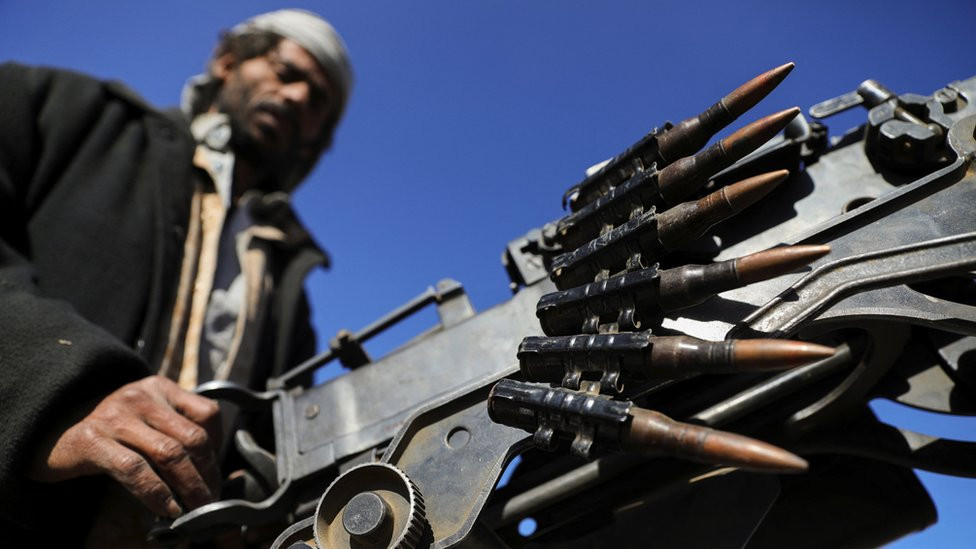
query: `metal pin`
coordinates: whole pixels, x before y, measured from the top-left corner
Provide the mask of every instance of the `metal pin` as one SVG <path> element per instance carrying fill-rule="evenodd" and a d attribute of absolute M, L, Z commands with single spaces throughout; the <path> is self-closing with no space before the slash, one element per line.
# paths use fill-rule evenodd
<path fill-rule="evenodd" d="M 829 253 L 830 247 L 826 245 L 800 245 L 774 248 L 738 258 L 706 265 L 689 265 L 660 271 L 660 282 L 658 296 L 658 302 L 661 309 L 668 312 L 694 306 L 717 294 L 796 271 Z"/>
<path fill-rule="evenodd" d="M 797 106 L 765 117 L 744 127 L 718 142 L 711 145 L 695 155 L 679 159 L 662 170 L 658 176 L 659 193 L 666 203 L 675 204 L 698 189 L 713 175 L 719 171 L 726 168 L 755 150 L 782 130 L 800 111 Z"/>
<path fill-rule="evenodd" d="M 658 412 L 634 407 L 629 411 L 633 418 L 623 433 L 622 445 L 625 450 L 648 455 L 667 455 L 705 463 L 725 465 L 751 471 L 773 473 L 797 473 L 806 471 L 808 467 L 806 460 L 786 450 L 758 440 L 736 434 L 676 421 Z"/>
<path fill-rule="evenodd" d="M 658 154 L 665 164 L 677 159 L 692 154 L 706 144 L 711 137 L 754 106 L 780 84 L 795 66 L 791 61 L 757 76 L 740 86 L 699 115 L 684 120 L 657 137 Z"/>
<path fill-rule="evenodd" d="M 767 194 L 790 175 L 786 169 L 755 176 L 722 188 L 696 201 L 683 202 L 657 216 L 658 238 L 666 250 L 673 250 L 701 236 L 711 227 L 721 221 L 741 211 Z"/>

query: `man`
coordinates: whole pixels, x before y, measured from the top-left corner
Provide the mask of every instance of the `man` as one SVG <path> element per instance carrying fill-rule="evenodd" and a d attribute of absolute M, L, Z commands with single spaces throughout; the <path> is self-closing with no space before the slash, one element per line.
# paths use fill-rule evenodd
<path fill-rule="evenodd" d="M 123 87 L 65 71 L 9 65 L 0 68 L 0 405 L 0 506 L 6 537 L 83 540 L 83 530 L 50 531 L 48 524 L 88 524 L 98 478 L 111 477 L 158 516 L 174 517 L 217 498 L 221 477 L 218 460 L 221 424 L 216 403 L 188 392 L 199 383 L 212 379 L 230 380 L 257 388 L 315 351 L 302 284 L 306 272 L 328 260 L 291 213 L 287 195 L 307 174 L 328 145 L 348 99 L 352 79 L 344 44 L 329 24 L 312 13 L 284 9 L 253 18 L 224 34 L 205 75 L 192 80 L 184 96 L 184 112 L 161 113 Z"/>

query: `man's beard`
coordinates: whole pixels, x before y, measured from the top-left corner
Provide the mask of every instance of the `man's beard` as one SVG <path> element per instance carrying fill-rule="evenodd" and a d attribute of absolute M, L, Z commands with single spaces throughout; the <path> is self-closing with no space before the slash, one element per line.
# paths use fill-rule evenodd
<path fill-rule="evenodd" d="M 230 146 L 239 160 L 244 159 L 250 168 L 255 171 L 256 180 L 259 188 L 266 192 L 282 190 L 299 157 L 296 147 L 297 143 L 293 143 L 280 152 L 272 150 L 270 146 L 252 133 L 253 126 L 250 122 L 256 110 L 251 109 L 251 91 L 246 85 L 232 84 L 223 86 L 219 91 L 216 100 L 218 111 L 228 116 L 231 132 Z M 255 105 L 256 108 L 262 106 L 272 109 L 283 108 L 268 101 L 266 105 Z"/>

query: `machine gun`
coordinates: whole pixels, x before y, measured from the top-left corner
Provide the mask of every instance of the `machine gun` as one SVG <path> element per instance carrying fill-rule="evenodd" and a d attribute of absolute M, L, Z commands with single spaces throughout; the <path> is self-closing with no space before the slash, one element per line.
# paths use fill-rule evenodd
<path fill-rule="evenodd" d="M 245 429 L 235 433 L 235 448 L 248 463 L 249 497 L 219 501 L 191 511 L 155 533 L 159 537 L 206 537 L 217 530 L 289 522 L 272 547 L 484 547 L 624 545 L 743 547 L 878 545 L 933 523 L 935 509 L 910 468 L 976 477 L 976 445 L 912 432 L 877 421 L 865 403 L 876 396 L 951 415 L 976 412 L 971 364 L 976 336 L 976 223 L 969 208 L 976 198 L 976 76 L 924 96 L 892 93 L 875 81 L 809 110 L 815 120 L 861 104 L 869 109 L 866 125 L 831 140 L 824 125 L 792 109 L 768 116 L 697 152 L 721 129 L 758 103 L 793 69 L 789 63 L 749 81 L 697 117 L 661 127 L 599 167 L 563 196 L 569 214 L 509 243 L 502 257 L 515 295 L 507 302 L 476 315 L 459 284 L 446 280 L 357 334 L 340 333 L 326 353 L 271 381 L 263 394 L 212 382 L 200 391 L 273 420 L 274 450 L 258 447 Z M 387 327 L 427 305 L 436 305 L 441 324 L 380 360 L 371 361 L 361 344 Z M 322 385 L 304 388 L 296 382 L 311 370 L 337 358 L 351 371 Z M 502 472 L 518 455 L 520 462 L 504 487 L 498 487 Z M 535 532 L 520 535 L 516 524 L 531 516 Z"/>

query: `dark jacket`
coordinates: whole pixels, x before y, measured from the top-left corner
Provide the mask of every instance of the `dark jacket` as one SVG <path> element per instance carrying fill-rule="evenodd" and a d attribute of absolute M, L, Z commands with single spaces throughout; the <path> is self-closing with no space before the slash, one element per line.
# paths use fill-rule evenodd
<path fill-rule="evenodd" d="M 82 409 L 124 384 L 153 373 L 158 344 L 176 289 L 195 176 L 191 162 L 194 145 L 185 120 L 178 112 L 166 113 L 154 110 L 122 85 L 65 71 L 0 64 L 0 516 L 8 527 L 36 528 L 58 522 L 52 504 L 76 501 L 78 493 L 64 494 L 73 484 L 43 486 L 25 479 L 26 463 L 41 438 Z M 259 353 L 266 376 L 277 374 L 315 351 L 302 284 L 306 271 L 325 262 L 325 256 L 310 240 L 279 253 L 275 275 L 276 291 Z"/>

